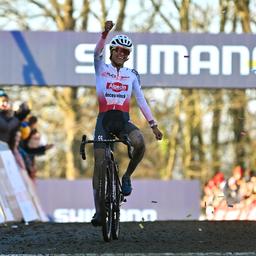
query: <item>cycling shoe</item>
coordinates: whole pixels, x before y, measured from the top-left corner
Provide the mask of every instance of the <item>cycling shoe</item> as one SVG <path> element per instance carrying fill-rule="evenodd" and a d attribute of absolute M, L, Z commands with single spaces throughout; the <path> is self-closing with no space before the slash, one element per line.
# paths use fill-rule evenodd
<path fill-rule="evenodd" d="M 122 192 L 124 196 L 129 196 L 131 194 L 132 190 L 131 184 L 131 180 L 129 176 L 123 176 L 122 179 Z"/>
<path fill-rule="evenodd" d="M 95 213 L 94 216 L 93 216 L 91 221 L 92 225 L 96 227 L 97 226 L 102 226 L 102 222 L 100 214 Z"/>

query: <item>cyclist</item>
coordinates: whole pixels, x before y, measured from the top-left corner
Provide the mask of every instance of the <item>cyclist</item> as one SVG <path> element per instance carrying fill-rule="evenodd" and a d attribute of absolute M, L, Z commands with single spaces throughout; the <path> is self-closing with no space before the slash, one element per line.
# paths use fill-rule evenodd
<path fill-rule="evenodd" d="M 140 130 L 130 121 L 129 114 L 129 103 L 132 93 L 135 95 L 138 105 L 149 124 L 157 140 L 162 140 L 162 133 L 158 128 L 157 124 L 145 99 L 141 88 L 139 75 L 136 70 L 123 67 L 124 63 L 128 60 L 129 55 L 132 50 L 132 41 L 125 35 L 118 35 L 113 37 L 110 43 L 110 56 L 111 64 L 105 64 L 103 60 L 103 51 L 107 35 L 114 25 L 112 21 L 106 21 L 104 29 L 94 51 L 94 63 L 96 79 L 96 89 L 99 106 L 99 110 L 94 137 L 98 140 L 104 139 L 108 139 L 108 134 L 107 130 L 116 131 L 117 136 L 122 132 L 128 135 L 133 147 L 133 156 L 128 165 L 128 167 L 122 178 L 122 193 L 126 196 L 130 195 L 132 191 L 131 180 L 131 176 L 137 166 L 142 159 L 145 149 L 145 145 L 143 136 Z M 105 143 L 94 143 L 94 161 L 93 188 L 94 200 L 96 212 L 92 219 L 93 226 L 101 226 L 101 221 L 99 199 L 99 173 L 105 154 Z"/>

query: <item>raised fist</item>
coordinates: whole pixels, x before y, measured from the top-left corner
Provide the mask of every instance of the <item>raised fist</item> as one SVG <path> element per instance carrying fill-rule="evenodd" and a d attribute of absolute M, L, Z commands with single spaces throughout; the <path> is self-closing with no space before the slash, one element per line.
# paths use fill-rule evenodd
<path fill-rule="evenodd" d="M 105 32 L 108 32 L 113 28 L 114 24 L 112 21 L 106 21 L 105 24 Z"/>

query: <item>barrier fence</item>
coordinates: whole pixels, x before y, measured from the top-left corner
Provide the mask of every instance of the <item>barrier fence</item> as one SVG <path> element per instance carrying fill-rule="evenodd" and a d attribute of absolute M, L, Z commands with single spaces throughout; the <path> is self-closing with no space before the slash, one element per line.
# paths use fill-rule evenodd
<path fill-rule="evenodd" d="M 19 168 L 16 163 L 15 159 L 12 153 L 9 149 L 7 144 L 3 142 L 0 142 L 0 223 L 22 221 L 28 222 L 33 221 L 49 221 L 46 215 L 42 209 L 40 202 L 35 189 L 35 185 L 29 177 L 26 171 Z"/>
<path fill-rule="evenodd" d="M 139 179 L 132 179 L 133 192 L 122 205 L 121 210 L 121 221 L 149 221 L 172 220 L 198 220 L 200 215 L 200 180 L 169 180 Z M 48 216 L 56 222 L 90 222 L 95 210 L 94 211 L 92 180 L 90 179 L 69 180 L 61 179 L 45 179 L 43 180 L 37 180 L 37 191 L 44 209 Z"/>

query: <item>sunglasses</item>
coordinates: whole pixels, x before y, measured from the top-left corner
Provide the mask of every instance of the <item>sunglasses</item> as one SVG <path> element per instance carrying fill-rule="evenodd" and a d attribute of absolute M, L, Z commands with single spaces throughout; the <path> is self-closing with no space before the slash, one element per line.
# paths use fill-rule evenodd
<path fill-rule="evenodd" d="M 114 50 L 119 54 L 122 53 L 126 56 L 128 56 L 130 54 L 130 50 L 120 47 L 116 47 Z"/>

